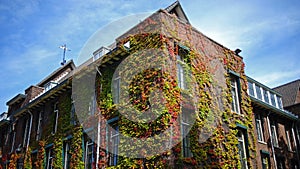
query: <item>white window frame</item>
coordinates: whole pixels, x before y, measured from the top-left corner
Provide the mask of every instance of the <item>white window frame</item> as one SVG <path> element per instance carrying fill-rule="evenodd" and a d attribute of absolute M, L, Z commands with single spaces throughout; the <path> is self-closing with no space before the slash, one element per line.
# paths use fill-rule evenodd
<path fill-rule="evenodd" d="M 243 151 L 242 153 L 244 154 L 240 154 L 240 150 L 241 149 L 238 150 L 239 152 L 238 151 L 240 159 L 241 160 L 243 161 L 240 161 L 242 169 L 248 169 L 247 158 L 246 149 L 246 145 L 244 133 L 242 130 L 238 130 L 238 134 L 239 134 L 241 135 L 241 137 L 238 135 L 238 139 L 239 145 L 238 143 L 239 148 L 240 148 L 240 144 L 241 142 L 242 146 L 241 148 L 244 149 L 241 151 Z"/>
<path fill-rule="evenodd" d="M 108 132 L 110 133 L 108 133 L 110 137 L 109 136 L 109 140 L 111 147 L 109 148 L 111 148 L 109 152 L 110 152 L 109 165 L 109 166 L 113 166 L 117 165 L 118 161 L 119 142 L 119 126 L 114 126 L 117 128 L 115 128 L 109 125 L 112 124 L 117 123 L 117 121 L 112 121 L 114 122 L 111 122 L 107 124 L 108 126 Z M 117 131 L 114 134 L 113 130 Z"/>
<path fill-rule="evenodd" d="M 238 77 L 237 77 L 233 75 L 230 78 L 231 93 L 232 97 L 231 111 L 238 114 L 241 114 L 240 109 L 240 101 L 239 96 L 238 81 Z"/>
<path fill-rule="evenodd" d="M 252 96 L 256 97 L 255 83 L 254 83 L 250 81 L 248 81 L 248 89 L 247 90 L 249 95 Z M 250 86 L 252 86 L 253 95 L 251 95 L 250 90 Z"/>
<path fill-rule="evenodd" d="M 5 139 L 5 145 L 7 145 L 8 141 L 9 135 L 11 132 L 12 131 L 7 131 Z"/>
<path fill-rule="evenodd" d="M 10 153 L 12 153 L 14 148 L 15 141 L 16 133 L 14 130 L 12 133 L 13 134 L 13 138 L 12 142 L 11 149 Z"/>
<path fill-rule="evenodd" d="M 58 120 L 59 113 L 58 108 L 58 104 L 57 101 L 54 105 L 54 109 L 53 114 L 54 112 L 54 116 L 55 120 L 54 118 L 54 124 L 52 132 L 52 134 L 55 134 L 57 132 Z"/>
<path fill-rule="evenodd" d="M 264 142 L 264 135 L 263 131 L 262 118 L 260 114 L 257 114 L 255 117 L 256 127 L 258 139 L 259 140 L 257 141 Z M 261 138 L 258 137 L 260 136 Z"/>
<path fill-rule="evenodd" d="M 121 91 L 120 87 L 121 79 L 119 75 L 118 77 L 114 78 L 113 81 L 113 91 L 114 89 L 113 93 L 114 91 L 113 95 L 114 93 L 113 98 L 114 104 L 116 104 L 120 103 L 120 89 Z"/>
<path fill-rule="evenodd" d="M 296 144 L 294 135 L 294 131 L 293 128 L 290 128 L 290 130 L 286 128 L 286 136 L 288 144 L 288 150 L 292 152 L 296 151 L 294 149 L 296 148 Z"/>
<path fill-rule="evenodd" d="M 274 145 L 272 146 L 279 147 L 278 139 L 277 134 L 277 128 L 275 124 L 272 124 L 271 127 L 271 135 L 272 139 L 271 137 L 273 144 Z"/>
<path fill-rule="evenodd" d="M 271 105 L 270 102 L 270 95 L 268 90 L 264 88 L 263 88 L 262 92 L 263 90 L 262 95 L 263 95 L 262 98 L 263 96 L 263 101 Z M 266 100 L 265 96 L 267 96 L 267 99 L 269 100 Z"/>
<path fill-rule="evenodd" d="M 180 89 L 184 89 L 186 88 L 185 84 L 184 69 L 183 62 L 180 55 L 177 55 L 177 76 L 178 86 Z"/>
<path fill-rule="evenodd" d="M 88 109 L 89 115 L 91 115 L 95 114 L 96 106 L 96 99 L 95 92 L 92 97 L 91 95 L 91 100 L 90 100 Z"/>
<path fill-rule="evenodd" d="M 47 152 L 47 161 L 45 162 L 47 162 L 46 166 L 47 164 L 46 169 L 52 169 L 53 168 L 52 165 L 53 157 L 51 155 L 53 150 L 51 149 L 53 148 L 49 148 Z"/>
<path fill-rule="evenodd" d="M 29 136 L 28 137 L 29 130 L 28 132 L 29 124 L 29 120 L 27 117 L 25 123 L 26 123 L 25 126 L 23 138 L 23 146 L 27 145 L 26 144 L 27 139 Z"/>
<path fill-rule="evenodd" d="M 190 142 L 189 133 L 184 133 L 188 131 L 184 130 L 187 128 L 187 129 L 190 128 L 191 125 L 188 120 L 186 121 L 185 122 L 186 113 L 182 111 L 181 116 L 180 114 L 181 120 L 181 127 L 182 143 L 182 156 L 185 157 L 192 157 L 193 155 L 190 148 L 191 148 L 190 146 Z"/>
<path fill-rule="evenodd" d="M 41 137 L 41 130 L 42 116 L 42 112 L 43 111 L 39 112 L 38 122 L 36 134 L 36 141 L 38 141 Z"/>
<path fill-rule="evenodd" d="M 85 169 L 89 168 L 88 167 L 89 161 L 88 163 L 89 158 L 88 160 L 89 154 L 90 153 L 91 153 L 92 159 L 93 157 L 93 151 L 94 147 L 93 149 L 94 144 L 93 141 L 89 140 L 86 142 L 85 155 Z M 89 146 L 92 146 L 92 151 L 90 152 L 89 151 Z"/>
<path fill-rule="evenodd" d="M 67 168 L 68 164 L 68 152 L 70 151 L 70 147 L 69 142 L 67 142 L 65 143 L 64 152 L 64 169 L 69 169 Z M 69 161 L 70 163 L 70 158 Z"/>

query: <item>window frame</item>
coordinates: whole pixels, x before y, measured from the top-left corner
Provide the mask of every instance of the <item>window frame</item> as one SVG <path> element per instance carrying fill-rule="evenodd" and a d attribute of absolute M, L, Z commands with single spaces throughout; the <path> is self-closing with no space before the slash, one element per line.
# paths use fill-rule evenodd
<path fill-rule="evenodd" d="M 121 81 L 121 77 L 118 75 L 117 77 L 113 79 L 113 85 L 112 83 L 114 92 L 113 94 L 113 98 L 114 104 L 119 104 L 120 102 L 120 89 L 121 91 L 120 87 Z"/>
<path fill-rule="evenodd" d="M 53 107 L 54 119 L 53 120 L 54 122 L 52 130 L 52 134 L 55 134 L 57 132 L 58 122 L 59 113 L 58 106 L 58 102 L 54 103 Z"/>
<path fill-rule="evenodd" d="M 230 77 L 230 89 L 232 101 L 231 102 L 231 112 L 239 114 L 241 114 L 240 103 L 240 86 L 239 77 L 233 74 L 231 74 Z"/>
<path fill-rule="evenodd" d="M 30 118 L 26 118 L 25 116 L 25 124 L 23 136 L 23 146 L 25 146 L 27 142 L 28 137 L 31 137 L 27 135 L 30 133 L 29 132 L 29 122 L 30 124 L 29 119 Z"/>
<path fill-rule="evenodd" d="M 106 131 L 108 135 L 108 140 L 107 140 L 109 144 L 108 143 L 107 147 L 109 154 L 109 158 L 108 160 L 109 166 L 115 166 L 118 164 L 119 156 L 118 157 L 119 145 L 120 141 L 119 134 L 118 117 L 116 117 L 107 121 L 107 126 Z M 115 133 L 112 132 L 114 131 Z M 110 151 L 111 150 L 113 151 Z"/>
<path fill-rule="evenodd" d="M 46 149 L 46 169 L 53 169 L 52 163 L 53 161 L 53 151 L 52 147 L 50 147 Z"/>
<path fill-rule="evenodd" d="M 238 131 L 237 135 L 238 141 L 238 151 L 241 167 L 241 169 L 248 169 L 248 165 L 247 161 L 248 155 L 248 150 L 246 144 L 247 146 L 247 142 L 246 138 L 247 138 L 245 131 L 242 129 L 237 129 Z M 242 149 L 242 151 L 241 151 L 241 147 Z M 241 152 L 243 153 L 241 155 Z M 240 136 L 238 135 L 241 134 Z M 242 147 L 241 146 L 242 143 Z"/>
<path fill-rule="evenodd" d="M 285 132 L 288 145 L 288 150 L 292 152 L 295 152 L 296 147 L 295 143 L 297 142 L 295 142 L 294 131 L 292 127 L 285 127 Z"/>
<path fill-rule="evenodd" d="M 93 160 L 94 152 L 94 142 L 90 139 L 86 141 L 85 148 L 85 154 L 84 161 L 85 169 L 90 169 L 88 168 L 92 169 L 93 167 L 94 158 Z M 93 147 L 91 148 L 91 152 L 90 153 L 89 149 L 90 151 L 89 146 Z M 91 162 L 89 163 L 90 158 L 88 157 L 91 157 Z"/>
<path fill-rule="evenodd" d="M 181 124 L 180 126 L 181 130 L 182 144 L 182 156 L 185 158 L 193 157 L 193 155 L 191 151 L 191 146 L 189 130 L 188 130 L 192 124 L 190 124 L 188 119 L 185 118 L 188 118 L 188 113 L 185 113 L 186 108 L 181 108 L 182 112 L 180 115 L 180 120 Z M 189 133 L 186 133 L 187 132 Z"/>
<path fill-rule="evenodd" d="M 277 126 L 274 121 L 271 125 L 271 137 L 273 145 L 273 146 L 278 148 L 279 146 L 278 138 L 277 131 Z"/>
<path fill-rule="evenodd" d="M 71 156 L 70 151 L 70 144 L 69 140 L 65 142 L 63 146 L 63 155 L 64 153 L 63 160 L 63 168 L 65 169 L 69 169 L 70 165 L 70 161 L 71 157 L 70 154 Z"/>
<path fill-rule="evenodd" d="M 269 153 L 261 150 L 261 161 L 262 169 L 269 169 L 270 167 L 270 154 Z M 266 164 L 264 160 L 265 160 L 266 158 L 267 162 Z"/>
<path fill-rule="evenodd" d="M 260 142 L 265 142 L 264 133 L 263 124 L 264 122 L 262 118 L 261 114 L 255 114 L 255 120 L 257 135 L 259 143 Z"/>
<path fill-rule="evenodd" d="M 39 141 L 41 137 L 41 130 L 43 117 L 42 116 L 43 112 L 41 110 L 38 114 L 38 120 L 36 134 L 36 141 Z"/>

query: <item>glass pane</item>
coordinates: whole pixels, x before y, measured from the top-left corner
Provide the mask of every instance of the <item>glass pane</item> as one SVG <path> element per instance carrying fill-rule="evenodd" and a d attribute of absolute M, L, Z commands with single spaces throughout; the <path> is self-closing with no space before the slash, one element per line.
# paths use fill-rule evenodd
<path fill-rule="evenodd" d="M 271 104 L 274 106 L 276 106 L 275 97 L 273 93 L 270 93 L 271 99 Z"/>
<path fill-rule="evenodd" d="M 262 96 L 261 89 L 259 86 L 255 86 L 256 90 L 256 94 L 258 99 L 262 100 Z"/>
<path fill-rule="evenodd" d="M 269 98 L 267 90 L 263 89 L 264 97 L 264 101 L 268 103 L 269 103 Z"/>
<path fill-rule="evenodd" d="M 254 92 L 253 83 L 249 82 L 248 81 L 248 85 L 249 95 L 254 96 Z"/>

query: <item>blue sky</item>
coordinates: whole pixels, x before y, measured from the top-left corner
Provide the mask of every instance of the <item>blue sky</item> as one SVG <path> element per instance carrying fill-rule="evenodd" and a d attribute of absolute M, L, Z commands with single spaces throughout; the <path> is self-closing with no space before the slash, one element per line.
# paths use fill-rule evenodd
<path fill-rule="evenodd" d="M 7 111 L 6 102 L 19 93 L 23 93 L 26 88 L 39 82 L 46 76 L 59 67 L 62 59 L 62 51 L 57 47 L 66 43 L 71 50 L 67 55 L 67 60 L 72 59 L 76 62 L 82 48 L 91 35 L 104 26 L 122 17 L 134 14 L 148 12 L 154 12 L 171 4 L 175 0 L 93 0 L 89 1 L 71 0 L 60 1 L 56 0 L 47 1 L 35 0 L 0 0 L 0 64 L 1 68 L 0 75 L 1 82 L 0 91 L 0 113 Z M 181 4 L 193 26 L 206 35 L 225 46 L 233 50 L 237 48 L 242 49 L 242 55 L 246 64 L 246 74 L 271 87 L 277 86 L 300 78 L 299 56 L 300 52 L 300 1 L 296 0 L 283 1 L 279 0 L 251 0 L 247 1 L 225 0 L 212 0 L 208 1 L 200 0 L 195 1 L 181 0 Z"/>

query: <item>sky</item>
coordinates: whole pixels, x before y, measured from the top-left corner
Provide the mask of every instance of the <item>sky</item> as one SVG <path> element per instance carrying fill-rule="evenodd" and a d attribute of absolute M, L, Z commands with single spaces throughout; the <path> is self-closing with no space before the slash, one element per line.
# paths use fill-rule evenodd
<path fill-rule="evenodd" d="M 36 84 L 60 66 L 62 59 L 62 50 L 58 47 L 66 43 L 69 50 L 66 55 L 67 60 L 73 59 L 77 66 L 81 51 L 91 36 L 106 26 L 123 17 L 139 14 L 152 13 L 173 3 L 176 0 L 88 0 L 84 1 L 80 0 L 25 0 L 0 0 L 0 64 L 1 68 L 0 75 L 0 114 L 7 111 L 6 102 L 29 87 Z M 300 56 L 300 0 L 245 0 L 241 1 L 231 0 L 180 0 L 181 4 L 192 25 L 206 35 L 231 50 L 238 48 L 242 50 L 240 54 L 244 59 L 247 75 L 272 88 L 300 78 L 300 68 L 299 64 Z"/>

